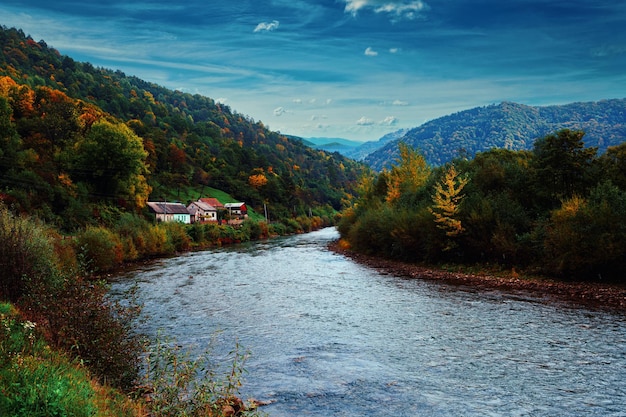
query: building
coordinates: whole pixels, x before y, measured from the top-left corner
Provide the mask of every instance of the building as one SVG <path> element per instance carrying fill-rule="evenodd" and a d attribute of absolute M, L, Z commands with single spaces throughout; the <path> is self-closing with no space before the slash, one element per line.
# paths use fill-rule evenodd
<path fill-rule="evenodd" d="M 185 205 L 181 203 L 157 202 L 147 202 L 147 205 L 151 213 L 155 214 L 155 218 L 157 222 L 179 222 L 187 224 L 191 223 L 191 216 Z"/>
<path fill-rule="evenodd" d="M 227 210 L 231 217 L 232 218 L 246 218 L 247 216 L 247 208 L 244 202 L 238 202 L 236 203 L 228 203 L 224 204 L 225 209 Z"/>
<path fill-rule="evenodd" d="M 221 211 L 219 210 L 224 210 L 224 205 L 216 198 L 207 197 L 205 198 L 200 198 L 198 201 L 209 204 L 209 205 L 213 206 L 216 210 Z"/>
<path fill-rule="evenodd" d="M 187 209 L 190 214 L 191 218 L 191 222 L 218 222 L 217 209 L 210 204 L 200 200 L 199 201 L 193 202 L 187 206 Z"/>

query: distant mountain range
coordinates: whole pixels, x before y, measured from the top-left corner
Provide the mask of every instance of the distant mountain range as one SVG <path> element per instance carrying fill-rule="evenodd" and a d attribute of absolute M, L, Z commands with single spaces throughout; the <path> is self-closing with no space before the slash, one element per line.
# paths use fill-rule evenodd
<path fill-rule="evenodd" d="M 598 147 L 599 153 L 603 153 L 607 148 L 626 141 L 626 99 L 613 99 L 600 101 L 548 106 L 530 106 L 509 102 L 466 110 L 433 120 L 413 129 L 397 132 L 400 136 L 384 143 L 374 142 L 383 145 L 356 159 L 362 160 L 377 171 L 389 166 L 399 157 L 398 146 L 399 140 L 421 151 L 431 165 L 440 165 L 460 156 L 472 157 L 478 152 L 486 151 L 493 148 L 504 148 L 514 150 L 532 149 L 535 140 L 562 129 L 582 130 L 586 133 L 583 139 L 587 147 Z M 374 144 L 369 142 L 351 152 L 350 157 L 360 156 L 359 152 Z"/>
<path fill-rule="evenodd" d="M 403 142 L 421 151 L 431 165 L 440 165 L 460 156 L 473 157 L 476 153 L 495 148 L 504 148 L 514 150 L 531 149 L 536 139 L 565 128 L 585 131 L 584 141 L 586 145 L 598 147 L 600 153 L 604 152 L 607 147 L 619 144 L 626 140 L 626 99 L 612 99 L 595 102 L 582 102 L 563 105 L 541 106 L 530 106 L 509 102 L 466 110 L 436 119 L 411 129 L 402 129 L 386 135 L 377 141 L 372 141 L 364 143 L 337 138 L 313 138 L 301 139 L 306 145 L 331 152 L 336 152 L 359 161 L 363 161 L 376 170 L 390 166 L 398 157 L 398 142 Z"/>

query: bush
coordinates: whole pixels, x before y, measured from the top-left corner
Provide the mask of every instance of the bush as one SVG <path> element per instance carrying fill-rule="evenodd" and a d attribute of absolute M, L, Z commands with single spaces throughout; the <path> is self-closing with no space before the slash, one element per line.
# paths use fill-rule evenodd
<path fill-rule="evenodd" d="M 61 349 L 80 359 L 83 364 L 88 367 L 99 380 L 126 390 L 131 388 L 138 378 L 140 356 L 143 350 L 143 339 L 133 331 L 132 325 L 141 311 L 132 293 L 128 295 L 125 306 L 108 298 L 108 286 L 103 282 L 89 282 L 80 277 L 73 277 L 65 280 L 62 287 L 53 291 L 45 287 L 33 288 L 32 293 L 25 297 L 21 303 L 22 310 L 28 312 L 28 318 L 38 324 L 52 345 Z"/>
<path fill-rule="evenodd" d="M 29 285 L 36 285 L 40 281 L 47 281 L 47 286 L 54 286 L 58 276 L 57 271 L 58 259 L 55 254 L 54 247 L 49 231 L 40 223 L 29 218 L 14 215 L 0 202 L 0 254 L 0 297 L 6 300 L 17 301 L 23 294 L 28 293 Z"/>
<path fill-rule="evenodd" d="M 187 232 L 187 225 L 177 222 L 169 222 L 165 223 L 161 223 L 161 227 L 164 228 L 166 233 L 168 242 L 170 246 L 169 250 L 171 253 L 175 252 L 188 251 L 191 247 L 191 240 Z"/>
<path fill-rule="evenodd" d="M 77 252 L 82 256 L 91 270 L 95 272 L 103 272 L 111 270 L 121 264 L 124 259 L 123 246 L 118 236 L 106 228 L 91 226 L 78 234 L 75 243 Z"/>
<path fill-rule="evenodd" d="M 247 406 L 238 398 L 238 391 L 241 385 L 241 380 L 247 355 L 241 353 L 238 344 L 224 361 L 230 365 L 224 369 L 211 360 L 213 356 L 211 345 L 200 355 L 194 359 L 189 349 L 184 350 L 173 340 L 161 340 L 160 335 L 146 356 L 145 386 L 150 390 L 148 405 L 151 417 L 173 417 L 177 416 L 194 417 L 213 417 L 239 415 L 244 416 L 254 416 L 261 415 L 251 406 Z"/>
<path fill-rule="evenodd" d="M 137 408 L 120 395 L 93 383 L 85 369 L 69 360 L 65 356 L 50 349 L 40 336 L 37 324 L 23 320 L 10 304 L 0 304 L 0 393 L 0 415 L 13 417 L 82 416 L 127 416 L 138 415 Z"/>

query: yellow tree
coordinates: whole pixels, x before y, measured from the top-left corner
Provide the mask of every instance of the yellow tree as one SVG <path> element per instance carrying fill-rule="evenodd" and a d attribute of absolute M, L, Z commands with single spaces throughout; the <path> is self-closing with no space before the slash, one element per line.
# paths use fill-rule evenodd
<path fill-rule="evenodd" d="M 431 171 L 426 161 L 421 153 L 404 143 L 399 144 L 400 155 L 397 162 L 388 173 L 386 202 L 393 203 L 404 193 L 413 193 L 423 186 L 428 178 Z"/>
<path fill-rule="evenodd" d="M 463 226 L 457 216 L 459 209 L 460 203 L 463 197 L 462 191 L 469 180 L 467 177 L 461 177 L 452 164 L 445 173 L 440 182 L 435 185 L 435 191 L 432 197 L 433 204 L 429 210 L 433 215 L 438 228 L 442 229 L 448 237 L 456 237 L 464 231 Z M 453 245 L 448 244 L 447 249 L 451 249 Z"/>
<path fill-rule="evenodd" d="M 248 181 L 251 186 L 256 189 L 258 189 L 263 186 L 266 185 L 268 181 L 266 176 L 262 173 L 257 173 L 249 176 Z"/>

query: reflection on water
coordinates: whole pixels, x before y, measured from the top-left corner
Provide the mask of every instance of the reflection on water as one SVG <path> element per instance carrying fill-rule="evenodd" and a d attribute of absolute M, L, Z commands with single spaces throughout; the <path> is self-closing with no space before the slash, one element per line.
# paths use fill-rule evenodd
<path fill-rule="evenodd" d="M 314 233 L 196 253 L 162 261 L 118 278 L 111 291 L 118 292 L 138 282 L 140 298 L 149 317 L 144 330 L 153 334 L 160 328 L 183 344 L 204 347 L 217 329 L 225 351 L 232 349 L 237 339 L 250 353 L 242 396 L 275 401 L 263 410 L 274 416 L 626 416 L 626 318 L 606 312 L 575 309 L 512 296 L 496 291 L 480 293 L 457 287 L 381 274 L 325 249 L 328 242 L 338 236 L 333 228 Z"/>

